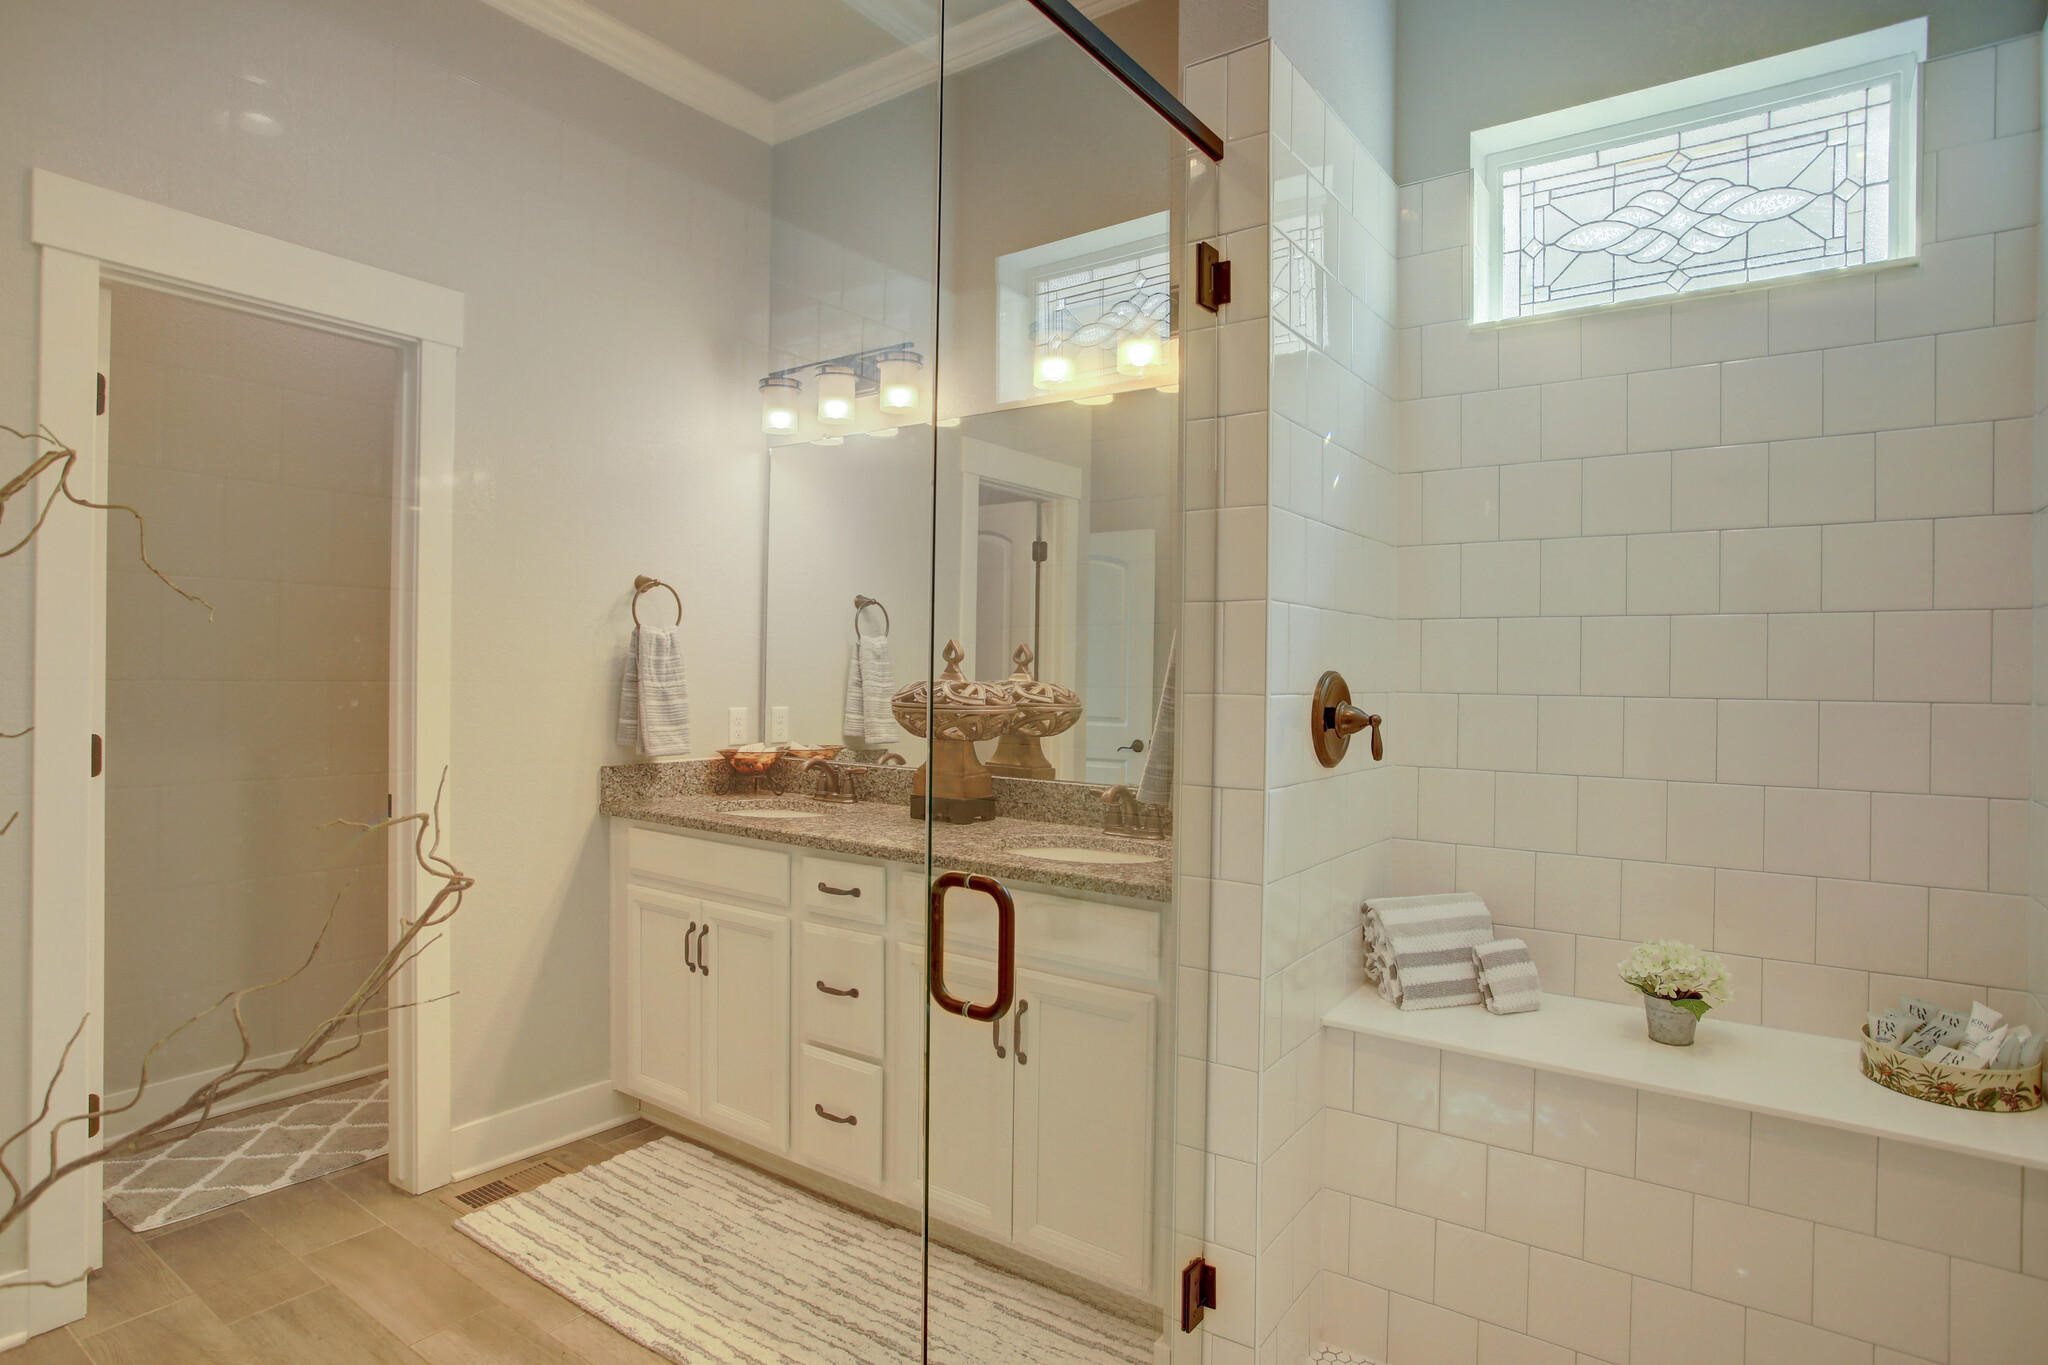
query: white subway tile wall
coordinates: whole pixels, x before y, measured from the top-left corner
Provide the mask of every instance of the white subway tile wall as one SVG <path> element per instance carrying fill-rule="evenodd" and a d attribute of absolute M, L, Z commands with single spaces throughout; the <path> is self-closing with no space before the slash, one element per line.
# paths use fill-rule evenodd
<path fill-rule="evenodd" d="M 1386 727 L 1389 760 L 1417 766 L 1414 811 L 1394 852 L 1398 891 L 1499 890 L 1512 852 L 1535 857 L 1533 928 L 1553 936 L 1546 989 L 1614 996 L 1613 961 L 1644 937 L 1683 937 L 1732 957 L 1741 994 L 1725 1016 L 1846 1034 L 1907 975 L 2026 1015 L 2030 656 L 2035 254 L 2038 38 L 1928 63 L 1928 180 L 1937 182 L 1919 264 L 1741 294 L 1473 330 L 1454 285 L 1469 275 L 1468 174 L 1401 188 L 1399 244 L 1402 468 L 1399 600 L 1407 658 Z M 2048 957 L 2048 917 L 2035 901 L 2036 958 Z"/>
<path fill-rule="evenodd" d="M 1535 1156 L 1509 1146 L 1528 1132 L 1522 1083 L 1460 1057 L 1327 1030 L 1322 1042 L 1332 1074 L 1398 1072 L 1403 1095 L 1431 1094 L 1443 1112 L 1497 1112 L 1500 1122 L 1486 1142 L 1455 1138 L 1388 1117 L 1385 1090 L 1354 1090 L 1354 1109 L 1326 1096 L 1326 1161 L 1347 1183 L 1327 1190 L 1321 1213 L 1330 1254 L 1315 1296 L 1314 1339 L 1389 1365 L 1436 1361 L 1727 1362 L 1731 1365 L 1806 1365 L 1817 1361 L 2029 1365 L 2048 1338 L 2048 1174 L 1730 1109 L 1540 1073 L 1533 1077 Z M 1484 1225 L 1471 1220 L 1465 1198 L 1484 1199 Z"/>

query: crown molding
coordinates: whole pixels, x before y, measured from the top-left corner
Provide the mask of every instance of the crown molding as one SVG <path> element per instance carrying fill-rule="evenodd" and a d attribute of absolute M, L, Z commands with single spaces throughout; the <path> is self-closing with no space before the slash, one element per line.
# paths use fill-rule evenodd
<path fill-rule="evenodd" d="M 771 102 L 580 0 L 483 0 L 487 4 L 651 88 L 763 142 L 774 142 L 775 107 Z"/>
<path fill-rule="evenodd" d="M 771 144 L 802 135 L 930 84 L 936 76 L 938 40 L 931 37 L 773 103 L 581 0 L 483 0 L 487 4 L 639 82 L 744 133 Z M 946 30 L 946 65 L 949 72 L 963 71 L 1053 36 L 1055 30 L 1024 0 L 1016 0 Z M 1126 7 L 1136 0 L 1080 0 L 1079 8 L 1092 18 Z M 888 0 L 854 0 L 863 11 L 902 8 Z"/>
<path fill-rule="evenodd" d="M 800 136 L 929 84 L 935 77 L 938 42 L 934 36 L 780 100 L 774 106 L 774 142 Z M 946 67 L 949 74 L 973 68 L 1056 34 L 1045 19 L 1024 0 L 1010 3 L 946 29 Z M 1081 0 L 1078 7 L 1092 18 L 1123 8 L 1136 0 Z"/>

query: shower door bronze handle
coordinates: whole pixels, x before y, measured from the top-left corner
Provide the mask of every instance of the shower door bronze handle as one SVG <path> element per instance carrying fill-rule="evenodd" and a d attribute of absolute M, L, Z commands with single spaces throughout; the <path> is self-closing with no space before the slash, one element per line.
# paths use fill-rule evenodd
<path fill-rule="evenodd" d="M 983 875 L 947 870 L 932 881 L 928 921 L 928 982 L 932 999 L 945 1011 L 979 1023 L 999 1020 L 1009 1011 L 1015 992 L 1015 904 L 1008 890 L 999 880 Z M 957 887 L 984 892 L 995 901 L 998 915 L 997 973 L 996 1000 L 986 1005 L 973 1004 L 952 995 L 946 988 L 944 976 L 944 903 L 946 894 Z"/>

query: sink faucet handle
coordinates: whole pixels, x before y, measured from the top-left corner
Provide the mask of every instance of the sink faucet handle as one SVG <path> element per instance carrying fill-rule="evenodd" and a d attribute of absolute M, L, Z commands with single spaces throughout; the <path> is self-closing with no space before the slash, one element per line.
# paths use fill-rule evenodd
<path fill-rule="evenodd" d="M 1104 806 L 1103 829 L 1109 831 L 1135 828 L 1138 823 L 1136 795 L 1127 784 L 1115 784 L 1100 796 Z"/>

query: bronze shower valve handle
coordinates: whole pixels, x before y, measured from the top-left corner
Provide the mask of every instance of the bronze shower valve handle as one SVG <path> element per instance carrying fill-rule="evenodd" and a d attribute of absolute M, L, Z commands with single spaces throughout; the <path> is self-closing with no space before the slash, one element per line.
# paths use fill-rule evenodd
<path fill-rule="evenodd" d="M 1382 717 L 1365 712 L 1351 703 L 1348 685 L 1339 673 L 1327 670 L 1319 680 L 1311 700 L 1311 737 L 1319 762 L 1326 767 L 1334 767 L 1346 753 L 1351 736 L 1369 727 L 1372 733 L 1370 748 L 1373 759 L 1378 762 L 1384 758 L 1384 745 L 1381 733 Z"/>

